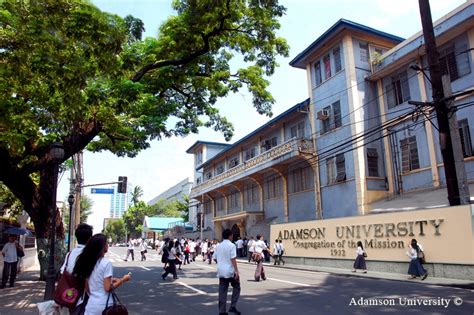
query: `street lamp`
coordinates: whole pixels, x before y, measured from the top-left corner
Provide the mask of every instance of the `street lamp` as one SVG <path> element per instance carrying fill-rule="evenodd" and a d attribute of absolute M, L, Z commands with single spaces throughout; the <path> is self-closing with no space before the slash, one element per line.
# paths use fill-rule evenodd
<path fill-rule="evenodd" d="M 75 199 L 73 194 L 71 193 L 68 198 L 69 210 L 69 224 L 68 229 L 69 233 L 68 240 L 68 253 L 71 249 L 71 244 L 73 236 L 74 220 L 73 208 L 74 202 Z"/>
<path fill-rule="evenodd" d="M 59 165 L 64 157 L 64 149 L 61 143 L 56 142 L 51 145 L 49 155 L 52 170 L 51 175 L 52 175 L 50 188 L 52 189 L 51 212 L 51 229 L 49 235 L 50 247 L 48 267 L 44 300 L 52 300 L 54 295 L 56 275 L 55 266 L 55 247 L 56 225 L 57 206 L 56 203 L 57 185 L 59 169 Z"/>

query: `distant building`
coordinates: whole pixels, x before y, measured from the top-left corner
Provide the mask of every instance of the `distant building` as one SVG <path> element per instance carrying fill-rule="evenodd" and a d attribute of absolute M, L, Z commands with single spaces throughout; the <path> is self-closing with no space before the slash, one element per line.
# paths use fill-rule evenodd
<path fill-rule="evenodd" d="M 189 196 L 192 186 L 192 182 L 189 181 L 189 177 L 180 182 L 165 191 L 148 202 L 148 205 L 153 205 L 157 203 L 158 201 L 163 199 L 167 201 L 184 201 L 184 196 Z"/>
<path fill-rule="evenodd" d="M 341 19 L 314 41 L 291 61 L 289 65 L 307 71 L 309 99 L 290 108 L 232 145 L 198 141 L 185 152 L 195 155 L 194 172 L 195 183 L 190 196 L 198 201 L 195 221 L 201 221 L 200 214 L 204 212 L 203 227 L 212 229 L 213 235 L 219 237 L 223 229 L 229 228 L 240 237 L 261 233 L 268 238 L 271 224 L 298 222 L 365 215 L 382 211 L 376 202 L 386 199 L 402 199 L 405 193 L 439 188 L 446 185 L 435 114 L 432 108 L 423 108 L 423 112 L 415 112 L 416 107 L 409 104 L 409 100 L 428 102 L 432 100 L 431 87 L 427 72 L 417 71 L 414 65 L 426 70 L 428 66 L 423 37 L 420 31 L 407 40 L 351 21 Z M 472 139 L 474 122 L 474 97 L 472 93 L 474 78 L 473 62 L 474 56 L 474 2 L 470 0 L 434 23 L 434 28 L 440 55 L 441 72 L 450 77 L 453 93 L 465 92 L 454 103 L 464 163 L 468 181 L 474 181 L 474 151 Z M 202 204 L 205 211 L 199 210 Z"/>
<path fill-rule="evenodd" d="M 131 200 L 131 195 L 132 185 L 129 183 L 127 186 L 127 193 L 118 193 L 117 191 L 117 187 L 115 186 L 109 188 L 114 190 L 114 194 L 111 194 L 110 209 L 109 217 L 112 218 L 121 218 L 123 215 L 127 210 L 129 206 L 129 200 Z"/>

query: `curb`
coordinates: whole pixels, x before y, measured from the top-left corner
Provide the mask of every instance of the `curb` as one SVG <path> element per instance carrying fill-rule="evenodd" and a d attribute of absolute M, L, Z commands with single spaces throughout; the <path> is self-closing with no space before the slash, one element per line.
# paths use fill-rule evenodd
<path fill-rule="evenodd" d="M 362 278 L 376 280 L 383 280 L 403 282 L 408 282 L 414 284 L 419 284 L 434 285 L 446 287 L 452 287 L 456 288 L 474 290 L 474 282 L 458 283 L 446 283 L 434 282 L 418 280 L 411 280 L 400 275 L 400 279 L 377 276 L 369 273 L 365 274 L 359 273 L 355 273 L 339 272 L 333 270 L 331 271 L 319 269 L 311 269 L 304 265 L 285 265 L 287 266 L 274 265 L 270 263 L 264 263 L 264 266 L 272 268 L 283 269 L 300 270 L 318 273 L 324 273 L 336 276 L 355 278 Z M 255 263 L 249 262 L 246 260 L 239 260 L 238 258 L 237 262 L 251 265 Z M 444 279 L 447 281 L 451 280 L 456 281 L 462 281 L 462 280 L 442 278 L 437 279 Z M 398 275 L 400 274 L 392 274 L 394 275 Z"/>

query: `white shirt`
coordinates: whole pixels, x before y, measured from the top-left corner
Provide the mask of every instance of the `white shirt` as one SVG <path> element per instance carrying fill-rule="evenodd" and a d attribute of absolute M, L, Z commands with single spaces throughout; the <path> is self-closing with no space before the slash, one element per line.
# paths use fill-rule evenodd
<path fill-rule="evenodd" d="M 259 240 L 254 243 L 254 252 L 258 253 L 262 253 L 264 249 L 268 248 L 267 247 L 264 241 L 260 240 Z"/>
<path fill-rule="evenodd" d="M 177 253 L 176 247 L 172 247 L 170 251 L 169 249 L 168 256 L 168 260 L 174 260 L 176 259 L 175 255 L 176 257 Z"/>
<path fill-rule="evenodd" d="M 243 240 L 239 239 L 240 240 L 237 240 L 236 244 L 239 249 L 243 248 Z"/>
<path fill-rule="evenodd" d="M 60 270 L 61 274 L 62 272 L 63 274 L 66 267 L 66 262 L 67 264 L 67 269 L 68 273 L 72 274 L 76 261 L 78 257 L 82 252 L 85 246 L 86 245 L 78 244 L 76 248 L 75 248 L 70 251 L 69 255 L 66 256 L 67 260 L 68 261 L 65 260 Z"/>
<path fill-rule="evenodd" d="M 216 249 L 214 253 L 213 258 L 217 260 L 217 278 L 232 278 L 235 272 L 234 267 L 231 260 L 232 259 L 236 258 L 236 246 L 229 240 L 227 239 L 222 241 Z"/>
<path fill-rule="evenodd" d="M 357 255 L 363 255 L 364 251 L 360 246 L 358 246 L 356 252 Z"/>
<path fill-rule="evenodd" d="M 147 243 L 146 241 L 142 241 L 140 245 L 140 251 L 144 251 L 147 250 Z"/>
<path fill-rule="evenodd" d="M 11 242 L 9 242 L 5 244 L 1 252 L 5 254 L 4 258 L 4 262 L 11 263 L 17 262 L 18 261 L 16 244 Z"/>
<path fill-rule="evenodd" d="M 89 290 L 89 300 L 86 306 L 85 315 L 100 315 L 105 308 L 107 299 L 109 293 L 105 291 L 104 286 L 104 278 L 112 277 L 113 273 L 113 268 L 112 264 L 108 259 L 104 257 L 99 260 L 96 264 L 93 271 L 90 276 L 88 280 Z M 108 304 L 109 306 L 113 304 L 112 298 L 110 298 Z"/>
<path fill-rule="evenodd" d="M 131 241 L 133 240 L 129 240 L 128 244 L 128 248 L 129 250 L 133 250 L 134 248 L 134 242 Z"/>
<path fill-rule="evenodd" d="M 247 244 L 249 252 L 254 252 L 255 248 L 254 245 L 255 247 L 255 240 L 249 240 L 248 242 L 248 246 Z"/>
<path fill-rule="evenodd" d="M 191 241 L 189 245 L 190 251 L 190 253 L 194 253 L 195 251 L 196 243 L 192 241 L 192 243 Z"/>

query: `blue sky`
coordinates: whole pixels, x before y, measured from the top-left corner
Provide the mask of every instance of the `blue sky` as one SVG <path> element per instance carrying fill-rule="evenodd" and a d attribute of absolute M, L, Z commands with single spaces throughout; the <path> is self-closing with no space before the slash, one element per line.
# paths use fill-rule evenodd
<path fill-rule="evenodd" d="M 347 19 L 405 38 L 409 37 L 422 29 L 417 0 L 331 0 L 285 0 L 279 2 L 287 8 L 287 13 L 281 20 L 280 36 L 285 37 L 290 46 L 290 58 L 279 58 L 280 66 L 269 80 L 271 81 L 270 91 L 276 100 L 272 112 L 277 115 L 309 96 L 308 92 L 305 71 L 290 67 L 288 63 L 292 59 L 341 18 Z M 185 152 L 196 140 L 224 142 L 222 134 L 202 128 L 198 135 L 193 135 L 183 138 L 175 138 L 153 141 L 150 149 L 144 151 L 135 158 L 119 158 L 109 153 L 84 153 L 85 184 L 108 182 L 117 180 L 118 176 L 128 176 L 128 181 L 133 185 L 140 185 L 144 191 L 143 201 L 148 201 L 188 176 L 193 181 L 193 157 Z M 175 14 L 171 9 L 171 0 L 91 0 L 94 4 L 102 10 L 124 17 L 129 14 L 141 19 L 144 23 L 146 29 L 145 36 L 155 37 L 160 24 L 169 16 Z M 251 105 L 251 99 L 244 90 L 240 93 L 223 99 L 218 104 L 221 111 L 234 125 L 235 135 L 231 143 L 236 141 L 268 121 L 268 117 L 258 115 Z M 103 218 L 108 214 L 110 197 L 106 195 L 91 195 L 89 188 L 84 191 L 94 200 L 93 214 L 89 220 L 95 227 L 95 233 L 101 230 Z M 465 0 L 430 0 L 433 21 L 438 19 L 463 3 Z M 68 193 L 68 173 L 62 179 L 58 192 L 58 200 L 65 200 Z"/>

